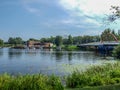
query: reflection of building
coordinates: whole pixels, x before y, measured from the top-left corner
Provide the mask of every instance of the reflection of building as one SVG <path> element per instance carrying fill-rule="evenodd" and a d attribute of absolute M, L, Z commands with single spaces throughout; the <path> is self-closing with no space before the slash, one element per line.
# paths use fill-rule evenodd
<path fill-rule="evenodd" d="M 35 49 L 44 48 L 50 48 L 54 45 L 51 43 L 43 43 L 36 41 L 28 41 L 27 43 L 27 47 L 32 48 L 37 48 Z"/>

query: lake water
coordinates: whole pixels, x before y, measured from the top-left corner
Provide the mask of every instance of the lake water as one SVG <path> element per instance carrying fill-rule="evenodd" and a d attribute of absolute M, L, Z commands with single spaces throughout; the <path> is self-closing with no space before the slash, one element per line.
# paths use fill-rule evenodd
<path fill-rule="evenodd" d="M 31 74 L 40 73 L 50 75 L 50 74 L 63 75 L 69 74 L 72 71 L 77 68 L 77 69 L 81 70 L 94 64 L 100 64 L 102 63 L 114 61 L 113 59 L 109 60 L 103 59 L 103 57 L 97 56 L 94 52 L 82 51 L 60 51 L 44 50 L 18 50 L 6 48 L 2 48 L 4 49 L 0 49 L 0 73 L 4 73 L 6 72 L 12 74 L 20 74 L 18 73 L 25 74 Z"/>

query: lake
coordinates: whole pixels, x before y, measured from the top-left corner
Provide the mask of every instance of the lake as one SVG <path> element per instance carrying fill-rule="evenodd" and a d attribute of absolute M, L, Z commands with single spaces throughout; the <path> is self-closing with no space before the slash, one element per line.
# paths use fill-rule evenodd
<path fill-rule="evenodd" d="M 88 67 L 92 65 L 101 64 L 108 62 L 114 61 L 113 57 L 112 59 L 111 57 L 110 60 L 104 59 L 101 57 L 97 55 L 93 52 L 85 51 L 62 51 L 44 50 L 21 50 L 15 49 L 4 48 L 0 49 L 0 73 L 6 73 L 4 72 L 15 75 L 18 74 L 33 74 L 40 73 L 49 75 L 53 74 L 58 75 L 65 75 L 69 74 L 73 71 L 77 69 L 76 68 L 80 70 L 83 70 Z"/>

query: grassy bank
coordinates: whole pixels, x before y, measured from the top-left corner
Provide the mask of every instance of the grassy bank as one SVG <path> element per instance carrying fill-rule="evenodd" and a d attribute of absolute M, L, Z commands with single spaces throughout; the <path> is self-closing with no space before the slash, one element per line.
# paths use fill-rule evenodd
<path fill-rule="evenodd" d="M 4 74 L 0 75 L 0 90 L 119 90 L 120 86 L 120 63 L 109 63 L 105 64 L 97 66 L 93 66 L 85 71 L 82 72 L 77 70 L 73 72 L 73 73 L 68 76 L 64 77 L 64 80 L 62 79 L 61 81 L 60 77 L 54 75 L 48 76 L 39 74 L 31 75 L 22 75 L 14 76 L 6 74 Z M 64 84 L 62 84 L 63 82 L 64 81 Z"/>
<path fill-rule="evenodd" d="M 67 90 L 120 90 L 120 84 L 116 84 L 118 85 L 113 85 L 101 86 L 92 87 L 80 88 L 76 88 L 72 89 L 74 88 L 64 89 Z"/>
<path fill-rule="evenodd" d="M 66 83 L 67 87 L 71 88 L 75 88 L 90 87 L 101 86 L 110 85 L 114 85 L 120 83 L 120 63 L 116 63 L 112 64 L 109 63 L 104 65 L 98 66 L 93 66 L 85 71 L 83 72 L 75 71 L 70 75 L 67 77 Z"/>
<path fill-rule="evenodd" d="M 67 46 L 63 46 L 62 49 L 65 50 L 70 51 L 74 51 L 81 50 L 75 45 L 65 45 Z"/>
<path fill-rule="evenodd" d="M 41 75 L 42 74 L 34 75 L 27 75 L 21 76 L 23 75 L 15 76 L 11 76 L 7 74 L 3 74 L 5 75 L 0 75 L 0 90 L 62 90 L 64 89 L 59 78 L 60 77 L 57 77 L 53 75 L 48 77 L 49 76 Z"/>

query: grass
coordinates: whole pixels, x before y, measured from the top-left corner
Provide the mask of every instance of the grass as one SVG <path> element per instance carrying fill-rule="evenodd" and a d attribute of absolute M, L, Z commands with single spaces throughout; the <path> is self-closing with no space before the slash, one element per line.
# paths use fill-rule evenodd
<path fill-rule="evenodd" d="M 0 75 L 0 90 L 64 90 L 64 89 L 59 78 L 59 77 L 53 75 L 48 77 L 49 76 L 41 75 L 42 74 L 34 75 L 23 75 L 25 76 L 21 75 L 15 76 L 11 76 L 7 74 L 2 74 L 4 75 Z"/>
<path fill-rule="evenodd" d="M 112 63 L 114 64 L 109 63 L 108 64 L 96 66 L 92 66 L 92 67 L 83 72 L 77 71 L 79 70 L 74 71 L 71 75 L 67 76 L 66 83 L 67 87 L 72 88 L 79 88 L 88 87 L 101 86 L 110 85 L 114 85 L 120 83 L 120 63 Z"/>
<path fill-rule="evenodd" d="M 80 49 L 75 45 L 67 45 L 62 48 L 65 50 L 70 51 L 74 51 L 75 49 L 75 51 Z"/>
<path fill-rule="evenodd" d="M 68 88 L 64 90 L 120 90 L 120 84 L 116 85 L 111 85 L 103 86 L 91 87 L 81 88 L 77 88 L 73 89 L 72 87 L 72 89 Z"/>
<path fill-rule="evenodd" d="M 120 86 L 120 63 L 116 62 L 118 63 L 109 63 L 101 65 L 93 66 L 84 71 L 80 71 L 76 70 L 71 74 L 65 77 L 66 78 L 62 77 L 61 76 L 62 80 L 61 81 L 60 77 L 54 75 L 48 76 L 40 74 L 30 75 L 20 75 L 14 76 L 7 74 L 1 74 L 0 77 L 0 90 L 65 90 L 63 89 L 68 90 L 119 90 Z M 64 84 L 62 83 L 64 80 Z"/>

